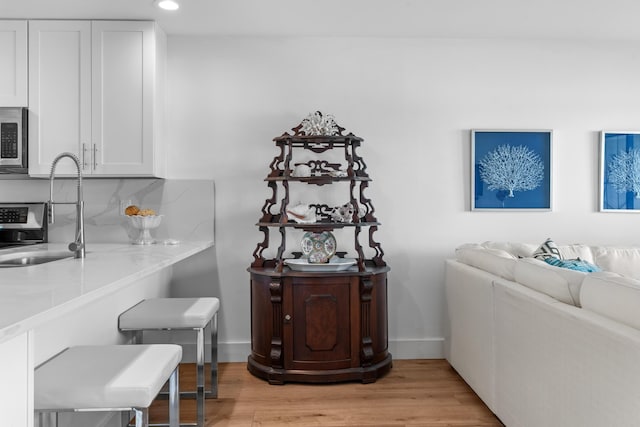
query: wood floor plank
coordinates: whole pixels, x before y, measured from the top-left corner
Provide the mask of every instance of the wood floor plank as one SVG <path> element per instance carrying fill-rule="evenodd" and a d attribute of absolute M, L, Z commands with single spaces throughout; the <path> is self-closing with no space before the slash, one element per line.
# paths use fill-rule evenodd
<path fill-rule="evenodd" d="M 390 372 L 373 384 L 350 383 L 328 384 L 302 384 L 288 383 L 282 386 L 272 385 L 251 375 L 246 369 L 246 363 L 219 363 L 219 398 L 206 400 L 206 427 L 221 426 L 273 427 L 278 426 L 307 427 L 317 426 L 338 427 L 351 426 L 374 427 L 447 427 L 503 427 L 500 422 L 445 360 L 430 360 L 395 360 Z M 186 389 L 195 382 L 195 370 L 193 365 L 183 365 L 181 369 L 181 388 Z M 181 413 L 183 422 L 193 422 L 195 418 L 195 400 L 182 400 Z M 152 421 L 162 422 L 166 414 L 166 400 L 156 402 L 151 412 Z"/>

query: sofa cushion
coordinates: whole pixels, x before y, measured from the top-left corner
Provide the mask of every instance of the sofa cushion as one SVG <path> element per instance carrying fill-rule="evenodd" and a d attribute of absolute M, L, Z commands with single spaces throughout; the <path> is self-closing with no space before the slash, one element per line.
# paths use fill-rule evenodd
<path fill-rule="evenodd" d="M 489 249 L 471 245 L 464 245 L 456 249 L 456 259 L 463 263 L 483 270 L 501 277 L 508 280 L 514 281 L 514 270 L 516 261 L 516 257 L 503 250 L 497 249 Z"/>
<path fill-rule="evenodd" d="M 486 241 L 482 243 L 471 243 L 465 244 L 459 247 L 466 248 L 477 248 L 498 249 L 509 253 L 518 258 L 527 258 L 532 257 L 534 253 L 539 247 L 539 245 L 527 243 L 502 241 Z M 580 259 L 594 264 L 594 258 L 590 246 L 582 244 L 571 244 L 569 245 L 559 245 L 558 248 L 563 259 Z"/>
<path fill-rule="evenodd" d="M 601 315 L 617 321 L 633 328 L 640 329 L 640 281 L 632 278 L 612 274 L 607 272 L 601 273 L 594 273 L 587 276 L 583 282 L 580 296 L 583 309 L 592 311 Z"/>
<path fill-rule="evenodd" d="M 554 257 L 560 259 L 564 259 L 557 245 L 551 238 L 547 238 L 546 241 L 541 244 L 534 252 L 532 256 L 537 259 L 542 260 L 548 257 Z"/>
<path fill-rule="evenodd" d="M 580 288 L 583 280 L 587 273 L 549 265 L 543 261 L 533 258 L 518 259 L 514 273 L 515 281 L 529 288 L 545 294 L 554 298 L 557 300 L 570 305 L 580 306 Z"/>
<path fill-rule="evenodd" d="M 594 262 L 603 270 L 617 273 L 624 276 L 640 279 L 640 247 L 613 247 L 597 246 L 593 248 L 594 258 Z"/>

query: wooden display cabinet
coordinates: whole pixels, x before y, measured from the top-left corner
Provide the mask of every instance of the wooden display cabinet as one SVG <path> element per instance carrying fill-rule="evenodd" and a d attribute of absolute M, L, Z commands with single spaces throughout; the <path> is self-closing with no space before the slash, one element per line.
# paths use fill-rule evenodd
<path fill-rule="evenodd" d="M 344 129 L 336 125 L 330 136 L 304 135 L 303 123 L 293 129 L 293 136 L 287 133 L 274 139 L 281 152 L 271 163 L 271 171 L 266 180 L 273 193 L 265 202 L 258 226 L 265 239 L 258 243 L 253 255 L 255 259 L 248 270 L 251 277 L 251 310 L 252 350 L 248 360 L 248 371 L 275 384 L 282 384 L 288 381 L 322 383 L 344 381 L 374 382 L 391 368 L 392 358 L 388 351 L 387 304 L 387 274 L 389 268 L 383 258 L 384 252 L 373 236 L 379 224 L 372 203 L 363 193 L 370 180 L 363 160 L 355 152 L 363 140 L 351 134 L 342 136 Z M 287 232 L 295 230 L 306 232 L 332 231 L 339 228 L 351 228 L 354 232 L 355 265 L 343 271 L 296 271 L 286 265 L 286 259 L 302 257 L 302 252 L 291 252 L 291 258 L 285 256 Z M 317 220 L 312 223 L 302 224 L 288 220 L 289 184 L 292 180 L 318 186 L 342 182 L 348 184 L 349 203 L 356 208 L 350 221 L 338 222 L 331 216 L 332 208 L 325 204 L 309 205 L 314 208 Z M 344 149 L 344 164 L 313 160 L 302 163 L 310 167 L 311 176 L 295 177 L 291 175 L 294 151 L 302 150 L 320 154 L 337 148 Z M 278 229 L 281 238 L 275 257 L 268 259 L 262 255 L 269 246 L 271 229 Z M 363 228 L 368 229 L 368 246 L 373 255 L 367 259 L 358 238 Z M 278 188 L 284 193 L 278 204 Z M 335 256 L 344 257 L 345 252 L 340 252 Z"/>

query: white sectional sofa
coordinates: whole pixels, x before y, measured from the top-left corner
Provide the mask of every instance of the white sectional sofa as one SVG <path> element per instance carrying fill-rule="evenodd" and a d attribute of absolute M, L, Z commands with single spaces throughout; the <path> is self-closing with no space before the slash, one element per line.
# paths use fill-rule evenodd
<path fill-rule="evenodd" d="M 456 259 L 446 260 L 446 294 L 449 325 L 445 348 L 447 360 L 505 425 L 533 427 L 609 427 L 640 426 L 640 279 L 640 248 L 575 245 L 559 246 L 562 257 L 569 259 L 577 258 L 599 266 L 602 271 L 589 273 L 552 266 L 531 257 L 539 245 L 501 242 L 487 242 L 482 244 L 467 244 L 456 249 Z"/>

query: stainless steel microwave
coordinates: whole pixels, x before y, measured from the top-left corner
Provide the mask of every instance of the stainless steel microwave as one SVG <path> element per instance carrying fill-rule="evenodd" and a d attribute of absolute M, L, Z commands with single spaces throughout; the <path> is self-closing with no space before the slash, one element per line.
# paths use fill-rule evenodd
<path fill-rule="evenodd" d="M 26 174 L 28 171 L 28 110 L 25 108 L 2 107 L 0 110 L 0 174 Z"/>

